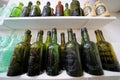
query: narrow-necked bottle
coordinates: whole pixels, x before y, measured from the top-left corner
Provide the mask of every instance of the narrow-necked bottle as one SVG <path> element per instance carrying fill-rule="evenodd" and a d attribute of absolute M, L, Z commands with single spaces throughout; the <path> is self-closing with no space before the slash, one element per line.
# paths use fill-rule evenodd
<path fill-rule="evenodd" d="M 101 30 L 96 30 L 95 32 L 97 40 L 97 44 L 96 42 L 99 51 L 100 57 L 102 63 L 103 69 L 109 70 L 112 71 L 120 71 L 120 66 L 116 56 L 113 48 L 111 44 L 105 40 L 104 36 L 103 35 Z"/>
<path fill-rule="evenodd" d="M 79 50 L 77 45 L 76 44 L 73 39 L 73 34 L 72 29 L 68 29 L 68 41 L 65 46 L 65 67 L 67 74 L 74 77 L 78 77 L 83 75 L 83 72 L 81 63 Z"/>
<path fill-rule="evenodd" d="M 28 68 L 28 63 L 30 52 L 30 47 L 31 35 L 31 31 L 29 30 L 28 29 L 25 33 L 23 40 L 23 41 L 17 44 L 16 45 L 14 49 L 14 53 L 12 57 L 10 65 L 8 71 L 7 75 L 10 76 L 15 76 L 20 75 L 27 72 Z"/>
<path fill-rule="evenodd" d="M 64 16 L 64 8 L 60 0 L 56 6 L 56 13 L 55 11 L 56 16 Z"/>
<path fill-rule="evenodd" d="M 53 28 L 52 31 L 52 43 L 49 45 L 48 50 L 47 58 L 47 62 L 46 65 L 47 63 L 46 67 L 47 65 L 46 69 L 46 73 L 51 76 L 54 76 L 60 74 L 60 47 L 58 43 L 57 42 L 57 32 L 56 28 Z"/>
<path fill-rule="evenodd" d="M 23 8 L 21 16 L 24 17 L 29 16 L 31 10 L 32 2 L 31 1 L 27 4 L 29 5 Z"/>
<path fill-rule="evenodd" d="M 42 16 L 51 16 L 51 11 L 50 2 L 48 1 L 46 5 L 45 5 L 43 9 Z"/>
<path fill-rule="evenodd" d="M 83 63 L 82 61 L 83 64 L 83 67 L 85 71 L 86 72 L 93 75 L 103 75 L 102 65 L 101 62 L 98 50 L 96 44 L 94 42 L 90 41 L 88 33 L 86 28 L 82 28 L 81 31 L 81 33 L 83 42 L 82 46 L 83 44 L 83 49 L 82 53 L 83 51 L 81 58 L 82 56 L 83 61 L 82 59 Z"/>
<path fill-rule="evenodd" d="M 38 0 L 36 3 L 36 5 L 32 6 L 32 8 L 30 12 L 29 16 L 33 17 L 36 16 L 41 16 L 41 10 L 39 6 L 40 6 L 40 1 Z"/>
<path fill-rule="evenodd" d="M 67 7 L 69 6 L 67 2 L 65 5 L 64 17 L 65 16 L 70 16 L 71 14 L 71 12 L 69 8 Z"/>
<path fill-rule="evenodd" d="M 60 48 L 61 46 L 61 51 L 60 56 L 61 54 L 61 59 L 60 63 L 61 65 L 61 69 L 64 70 L 65 68 L 65 35 L 62 31 L 61 36 L 61 43 Z"/>
<path fill-rule="evenodd" d="M 21 2 L 20 2 L 18 7 L 14 7 L 12 10 L 10 17 L 20 17 L 22 13 L 22 11 L 24 4 Z"/>
<path fill-rule="evenodd" d="M 35 42 L 31 45 L 30 54 L 29 63 L 28 67 L 28 71 L 27 75 L 30 76 L 35 76 L 43 73 L 44 69 L 44 65 L 43 61 L 44 63 L 43 57 L 44 59 L 43 54 L 44 56 L 44 50 L 43 37 L 43 30 L 40 30 L 37 35 L 37 37 L 36 42 Z"/>

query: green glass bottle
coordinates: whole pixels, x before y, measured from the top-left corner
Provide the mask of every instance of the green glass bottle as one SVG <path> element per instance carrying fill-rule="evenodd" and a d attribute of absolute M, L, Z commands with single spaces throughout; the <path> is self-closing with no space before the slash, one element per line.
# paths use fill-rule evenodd
<path fill-rule="evenodd" d="M 61 65 L 61 69 L 64 70 L 65 68 L 65 35 L 62 31 L 61 36 L 61 46 L 60 44 L 61 50 L 61 55 L 60 53 L 61 57 L 60 55 L 61 59 L 60 63 Z"/>
<path fill-rule="evenodd" d="M 27 4 L 29 5 L 23 8 L 21 16 L 24 17 L 29 16 L 31 10 L 32 2 L 31 1 Z"/>
<path fill-rule="evenodd" d="M 43 61 L 45 60 L 43 60 L 44 56 L 43 58 L 44 53 L 44 49 L 43 38 L 43 30 L 40 30 L 37 35 L 37 37 L 36 42 L 35 42 L 31 45 L 30 54 L 29 63 L 28 67 L 28 71 L 27 75 L 30 76 L 35 76 L 43 73 L 44 69 L 44 65 Z"/>
<path fill-rule="evenodd" d="M 68 30 L 68 41 L 65 46 L 65 67 L 67 74 L 74 77 L 78 77 L 83 75 L 82 65 L 81 64 L 80 55 L 78 47 L 74 41 L 73 38 L 73 33 L 71 28 L 69 29 Z"/>
<path fill-rule="evenodd" d="M 54 76 L 58 75 L 58 73 L 59 75 L 61 71 L 60 68 L 60 47 L 58 43 L 57 42 L 57 32 L 56 28 L 53 28 L 52 31 L 52 42 L 49 46 L 48 49 L 47 60 L 46 67 L 46 71 L 47 75 Z"/>
<path fill-rule="evenodd" d="M 29 30 L 28 29 L 25 33 L 23 40 L 23 41 L 17 44 L 16 45 L 14 49 L 14 53 L 12 57 L 10 65 L 8 71 L 7 76 L 15 76 L 20 75 L 27 72 L 28 68 L 28 63 L 30 52 L 30 44 L 31 38 L 32 34 L 31 36 L 31 31 Z"/>
<path fill-rule="evenodd" d="M 14 7 L 12 10 L 10 17 L 20 17 L 22 13 L 22 11 L 24 4 L 21 2 L 20 2 L 18 7 Z"/>
<path fill-rule="evenodd" d="M 96 44 L 94 42 L 90 41 L 88 33 L 86 28 L 82 28 L 81 30 L 81 34 L 83 42 L 82 46 L 83 44 L 82 48 L 83 46 L 82 57 L 81 55 L 82 59 L 83 67 L 85 71 L 86 72 L 93 75 L 103 75 L 102 65 L 101 62 L 98 50 Z"/>
<path fill-rule="evenodd" d="M 102 63 L 103 69 L 109 70 L 112 71 L 120 71 L 120 66 L 116 56 L 113 48 L 111 44 L 105 40 L 104 36 L 103 35 L 101 30 L 95 30 L 96 37 L 97 39 L 97 44 L 96 42 L 99 51 L 100 57 Z"/>
<path fill-rule="evenodd" d="M 68 3 L 65 4 L 65 8 L 66 8 L 64 12 L 64 16 L 70 16 L 71 14 L 70 9 L 68 7 Z"/>
<path fill-rule="evenodd" d="M 40 1 L 39 0 L 35 3 L 37 4 L 33 6 L 30 12 L 29 16 L 33 17 L 36 16 L 41 16 L 41 10 L 39 6 L 40 6 Z"/>

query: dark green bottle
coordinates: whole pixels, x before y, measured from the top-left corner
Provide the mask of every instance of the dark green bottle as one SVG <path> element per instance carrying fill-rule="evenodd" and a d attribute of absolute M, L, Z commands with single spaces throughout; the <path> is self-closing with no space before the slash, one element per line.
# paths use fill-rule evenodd
<path fill-rule="evenodd" d="M 43 58 L 44 60 L 43 54 L 44 56 L 44 50 L 43 37 L 43 30 L 40 30 L 37 35 L 37 37 L 36 42 L 35 42 L 31 45 L 30 54 L 29 63 L 28 67 L 28 71 L 27 75 L 30 76 L 35 76 L 43 73 L 44 69 L 44 63 L 42 62 L 44 62 Z"/>
<path fill-rule="evenodd" d="M 20 2 L 18 7 L 13 8 L 11 13 L 10 17 L 20 17 L 22 13 L 22 11 L 24 4 L 21 2 Z"/>
<path fill-rule="evenodd" d="M 82 28 L 81 31 L 81 33 L 83 42 L 82 46 L 83 44 L 82 48 L 83 46 L 82 57 L 81 55 L 82 58 L 83 68 L 85 71 L 86 72 L 93 75 L 103 75 L 103 71 L 101 62 L 98 50 L 96 44 L 94 42 L 90 41 L 88 33 L 86 28 Z"/>
<path fill-rule="evenodd" d="M 47 75 L 54 76 L 58 75 L 58 73 L 59 75 L 61 71 L 60 70 L 60 47 L 58 43 L 57 42 L 57 32 L 56 28 L 53 28 L 52 31 L 52 43 L 49 45 L 48 50 L 47 58 L 47 62 L 46 65 L 47 63 L 46 67 L 46 71 Z"/>
<path fill-rule="evenodd" d="M 116 56 L 113 48 L 111 44 L 105 40 L 101 30 L 96 30 L 95 32 L 97 40 L 97 44 L 96 42 L 99 51 L 100 57 L 102 63 L 103 69 L 109 70 L 112 71 L 120 71 L 120 66 Z"/>
<path fill-rule="evenodd" d="M 36 16 L 41 16 L 41 10 L 39 6 L 40 6 L 40 1 L 38 1 L 37 0 L 36 5 L 33 6 L 30 12 L 29 16 L 33 17 Z"/>
<path fill-rule="evenodd" d="M 65 35 L 62 31 L 61 36 L 61 46 L 60 44 L 61 50 L 60 56 L 61 54 L 60 58 L 61 57 L 60 65 L 61 63 L 61 69 L 64 70 L 65 68 Z"/>
<path fill-rule="evenodd" d="M 71 11 L 70 10 L 68 7 L 68 3 L 66 3 L 65 6 L 66 9 L 64 11 L 64 16 L 70 16 L 71 15 Z"/>
<path fill-rule="evenodd" d="M 24 17 L 29 16 L 31 10 L 32 2 L 31 1 L 27 4 L 29 5 L 23 8 L 21 16 Z"/>
<path fill-rule="evenodd" d="M 65 46 L 65 67 L 67 74 L 74 77 L 78 77 L 83 75 L 82 65 L 81 64 L 80 55 L 78 47 L 78 44 L 77 46 L 73 39 L 73 34 L 72 29 L 68 29 L 68 41 Z"/>
<path fill-rule="evenodd" d="M 28 63 L 30 52 L 30 44 L 31 38 L 32 34 L 31 36 L 31 31 L 29 30 L 28 29 L 25 33 L 25 35 L 22 42 L 21 42 L 17 44 L 16 45 L 14 49 L 14 53 L 12 57 L 10 65 L 8 71 L 7 76 L 15 76 L 20 75 L 27 72 L 28 68 Z"/>

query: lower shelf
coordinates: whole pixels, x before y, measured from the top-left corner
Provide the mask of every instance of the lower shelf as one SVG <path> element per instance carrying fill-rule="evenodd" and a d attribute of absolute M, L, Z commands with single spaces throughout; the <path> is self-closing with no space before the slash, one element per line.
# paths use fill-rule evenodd
<path fill-rule="evenodd" d="M 53 79 L 56 80 L 56 79 L 63 80 L 74 80 L 72 79 L 77 80 L 120 80 L 120 72 L 114 72 L 108 71 L 104 71 L 104 75 L 102 76 L 96 76 L 90 75 L 86 73 L 84 73 L 84 76 L 80 77 L 70 77 L 69 74 L 68 76 L 64 70 L 60 75 L 56 76 L 49 76 L 45 73 L 42 74 L 38 76 L 32 77 L 30 77 L 25 74 L 21 75 L 22 76 L 10 77 L 6 76 L 7 73 L 6 72 L 4 73 L 0 73 L 0 80 L 49 80 Z"/>

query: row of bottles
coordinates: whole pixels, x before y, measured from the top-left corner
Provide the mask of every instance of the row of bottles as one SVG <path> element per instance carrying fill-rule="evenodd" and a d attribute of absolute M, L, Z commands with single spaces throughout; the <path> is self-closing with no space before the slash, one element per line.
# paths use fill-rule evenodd
<path fill-rule="evenodd" d="M 43 43 L 43 37 L 44 31 L 42 30 L 39 31 L 37 35 L 36 42 L 30 44 L 31 38 L 32 37 L 31 32 L 30 30 L 27 30 L 23 39 L 23 41 L 17 44 L 14 49 L 14 53 L 12 57 L 10 65 L 8 71 L 7 75 L 10 76 L 15 76 L 20 75 L 24 73 L 27 73 L 28 76 L 34 76 L 42 74 L 45 70 L 47 74 L 47 75 L 54 76 L 59 75 L 64 70 L 66 70 L 67 74 L 74 77 L 78 77 L 83 75 L 83 71 L 93 75 L 102 75 L 104 74 L 103 69 L 112 71 L 116 71 L 120 72 L 120 66 L 117 59 L 114 51 L 111 44 L 106 41 L 105 40 L 104 38 L 101 30 L 95 30 L 96 38 L 97 38 L 97 42 L 96 44 L 89 39 L 89 35 L 87 30 L 86 28 L 82 28 L 81 31 L 82 40 L 81 44 L 78 43 L 76 37 L 75 33 L 73 33 L 72 29 L 69 29 L 67 30 L 68 34 L 68 41 L 66 44 L 65 39 L 65 34 L 63 33 L 61 33 L 61 42 L 60 46 L 57 42 L 57 29 L 55 28 L 52 29 L 52 35 L 50 30 L 47 33 L 47 38 L 45 43 Z"/>
<path fill-rule="evenodd" d="M 14 7 L 14 9 L 12 4 L 10 9 L 9 7 L 10 10 L 5 9 L 5 10 L 9 12 L 5 13 L 4 9 L 3 11 L 4 12 L 0 14 L 7 17 L 8 17 L 9 14 L 10 17 L 21 17 L 19 16 L 23 17 L 32 16 L 30 17 L 39 16 L 106 16 L 106 17 L 110 16 L 110 14 L 104 3 L 103 3 L 99 0 L 96 1 L 95 5 L 91 5 L 93 4 L 88 0 L 85 2 L 83 10 L 82 7 L 81 9 L 80 2 L 77 0 L 72 0 L 71 4 L 70 2 L 70 7 L 69 9 L 69 5 L 67 2 L 65 5 L 65 10 L 64 7 L 61 2 L 62 1 L 58 1 L 58 3 L 55 8 L 55 12 L 54 14 L 54 9 L 49 6 L 51 5 L 49 1 L 47 3 L 43 8 L 42 12 L 41 13 L 40 5 L 40 1 L 38 1 L 37 0 L 36 5 L 32 5 L 34 4 L 30 1 L 27 6 L 24 7 L 24 4 L 21 2 L 20 2 L 18 7 Z M 5 15 L 6 13 L 7 15 Z"/>

